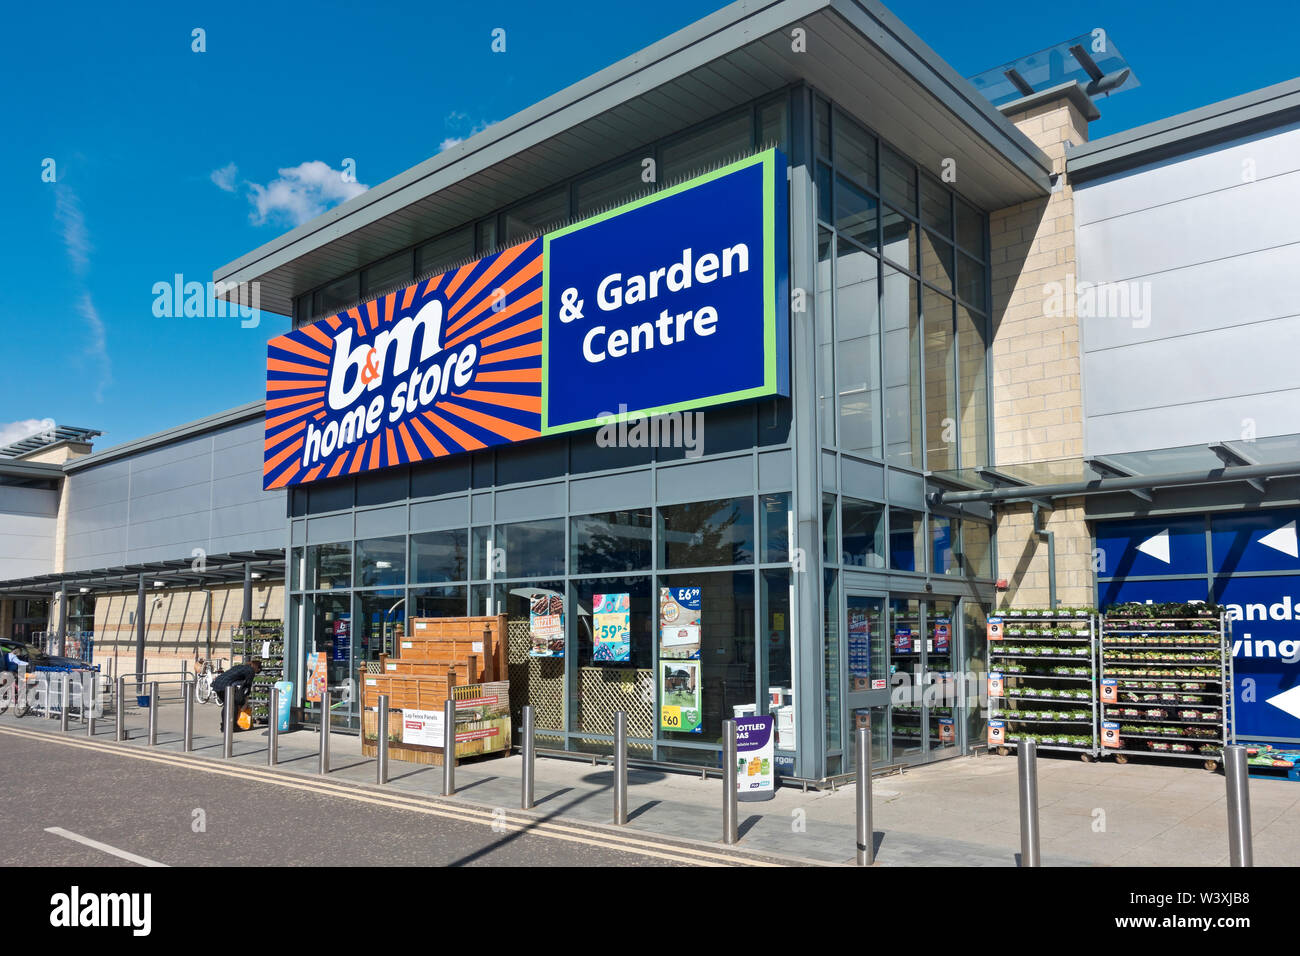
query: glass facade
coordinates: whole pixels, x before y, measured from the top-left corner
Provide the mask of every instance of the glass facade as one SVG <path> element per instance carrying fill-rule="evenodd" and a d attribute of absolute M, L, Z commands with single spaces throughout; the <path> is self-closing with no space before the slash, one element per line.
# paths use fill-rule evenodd
<path fill-rule="evenodd" d="M 296 299 L 297 324 L 351 306 L 361 297 L 446 268 L 556 225 L 606 209 L 769 144 L 786 149 L 792 168 L 806 167 L 813 183 L 812 340 L 809 387 L 816 389 L 815 434 L 798 434 L 791 399 L 707 410 L 702 461 L 691 461 L 679 449 L 603 448 L 583 433 L 312 486 L 289 495 L 295 530 L 323 516 L 360 516 L 371 509 L 404 508 L 408 532 L 312 537 L 296 530 L 290 568 L 290 629 L 301 669 L 311 654 L 326 653 L 331 683 L 351 683 L 394 646 L 412 618 L 505 614 L 512 698 L 534 702 L 540 746 L 607 754 L 616 709 L 628 713 L 633 751 L 660 761 L 715 767 L 725 719 L 747 713 L 776 713 L 780 770 L 822 776 L 851 770 L 851 733 L 870 714 L 876 760 L 927 759 L 982 738 L 981 712 L 955 700 L 909 712 L 909 702 L 858 706 L 852 700 L 909 663 L 943 675 L 983 662 L 983 617 L 995 574 L 992 525 L 976 516 L 933 513 L 925 498 L 927 473 L 989 462 L 987 218 L 938 178 L 812 90 L 797 89 L 775 94 L 654 143 L 360 269 Z M 660 593 L 664 587 L 701 590 L 701 645 L 696 677 L 703 707 L 699 734 L 660 728 Z M 528 656 L 530 602 L 540 594 L 563 600 L 566 646 L 561 659 Z M 630 611 L 627 659 L 605 661 L 596 654 L 595 608 L 601 596 L 626 594 Z M 819 452 L 818 490 L 796 515 L 795 462 Z M 864 678 L 855 647 L 866 619 L 875 680 Z M 354 701 L 336 710 L 334 722 L 356 726 Z M 896 641 L 899 627 L 914 635 L 915 659 Z M 817 631 L 801 637 L 799 623 L 813 620 Z"/>

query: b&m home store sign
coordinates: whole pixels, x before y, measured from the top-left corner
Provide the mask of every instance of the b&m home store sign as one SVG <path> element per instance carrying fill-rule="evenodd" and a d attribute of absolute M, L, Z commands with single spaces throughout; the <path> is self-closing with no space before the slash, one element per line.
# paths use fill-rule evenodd
<path fill-rule="evenodd" d="M 552 232 L 275 338 L 268 345 L 264 488 L 279 488 L 597 426 L 624 417 L 660 414 L 788 393 L 787 193 L 784 156 L 770 150 L 607 213 Z"/>

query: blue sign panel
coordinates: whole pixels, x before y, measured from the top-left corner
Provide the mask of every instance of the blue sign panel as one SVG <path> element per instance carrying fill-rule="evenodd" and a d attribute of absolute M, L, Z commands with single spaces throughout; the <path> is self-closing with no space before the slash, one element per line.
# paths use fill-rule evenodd
<path fill-rule="evenodd" d="M 1216 574 L 1229 574 L 1248 571 L 1300 571 L 1300 558 L 1297 554 L 1297 520 L 1300 516 L 1300 509 L 1280 509 L 1275 512 L 1259 512 L 1237 515 L 1215 516 L 1211 524 L 1213 567 Z"/>
<path fill-rule="evenodd" d="M 1204 531 L 1204 517 L 1199 516 L 1168 519 L 1148 519 L 1098 524 L 1096 531 L 1096 547 L 1101 550 L 1104 563 L 1099 573 L 1103 577 L 1122 577 L 1159 575 L 1204 574 L 1206 567 Z"/>
<path fill-rule="evenodd" d="M 686 188 L 670 189 L 623 210 L 545 236 L 544 430 L 549 433 L 599 425 L 629 411 L 652 415 L 688 410 L 710 404 L 788 392 L 786 346 L 788 235 L 785 203 L 775 199 L 785 192 L 785 160 L 779 152 L 771 151 L 695 181 Z"/>
<path fill-rule="evenodd" d="M 1300 739 L 1300 637 L 1296 623 L 1300 616 L 1300 576 L 1232 576 L 1217 578 L 1215 584 L 1215 600 L 1226 607 L 1232 620 L 1235 731 L 1239 737 L 1245 739 Z"/>

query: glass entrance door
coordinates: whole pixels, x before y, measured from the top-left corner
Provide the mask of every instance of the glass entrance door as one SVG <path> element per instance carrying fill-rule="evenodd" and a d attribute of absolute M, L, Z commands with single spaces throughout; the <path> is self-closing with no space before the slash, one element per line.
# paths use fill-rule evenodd
<path fill-rule="evenodd" d="M 355 679 L 352 657 L 352 628 L 351 595 L 345 591 L 337 594 L 319 593 L 306 596 L 306 629 L 302 637 L 304 687 L 302 696 L 305 716 L 308 721 L 318 724 L 322 707 L 321 699 L 312 700 L 313 688 L 321 682 L 315 677 L 322 672 L 333 692 L 331 696 L 331 725 L 339 729 L 349 729 L 355 726 L 350 703 L 341 703 L 341 689 L 349 679 Z"/>
<path fill-rule="evenodd" d="M 889 664 L 891 683 L 891 741 L 893 761 L 911 764 L 958 753 L 960 746 L 960 682 L 954 662 L 960 660 L 954 601 L 942 599 L 927 600 L 899 597 L 890 600 Z"/>
<path fill-rule="evenodd" d="M 889 676 L 887 642 L 885 628 L 885 595 L 848 588 L 845 597 L 845 629 L 847 652 L 847 686 L 846 703 L 850 732 L 845 743 L 844 770 L 852 770 L 856 764 L 856 730 L 861 727 L 870 728 L 872 743 L 872 766 L 882 766 L 889 762 L 888 737 Z"/>
<path fill-rule="evenodd" d="M 958 676 L 953 662 L 958 659 L 955 643 L 957 634 L 954 613 L 955 607 L 952 601 L 935 600 L 927 603 L 922 695 L 921 704 L 926 716 L 927 750 L 929 756 L 933 757 L 954 755 L 958 750 L 958 721 L 960 711 L 958 697 Z"/>

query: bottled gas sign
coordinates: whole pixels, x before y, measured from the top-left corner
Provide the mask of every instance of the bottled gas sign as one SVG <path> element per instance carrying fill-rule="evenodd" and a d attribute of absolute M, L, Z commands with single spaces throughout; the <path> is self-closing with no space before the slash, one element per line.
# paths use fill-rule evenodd
<path fill-rule="evenodd" d="M 784 156 L 769 150 L 610 211 L 429 278 L 273 339 L 268 345 L 264 488 L 280 488 L 633 419 L 788 393 L 787 193 Z"/>

